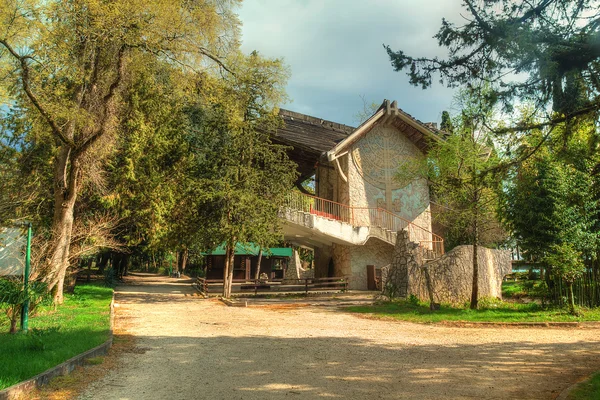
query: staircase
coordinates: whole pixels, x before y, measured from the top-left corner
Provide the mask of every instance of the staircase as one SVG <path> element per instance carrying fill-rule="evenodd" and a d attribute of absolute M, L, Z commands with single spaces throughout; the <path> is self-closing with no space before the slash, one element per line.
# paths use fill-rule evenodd
<path fill-rule="evenodd" d="M 425 228 L 416 225 L 409 221 L 387 210 L 381 208 L 353 207 L 314 196 L 308 195 L 298 192 L 290 192 L 287 197 L 285 206 L 281 213 L 282 218 L 293 224 L 301 225 L 308 228 L 321 230 L 323 234 L 328 234 L 352 244 L 363 244 L 371 237 L 375 237 L 392 245 L 396 244 L 396 232 L 406 230 L 411 241 L 416 243 L 423 249 L 427 259 L 435 259 L 444 254 L 444 239 Z"/>

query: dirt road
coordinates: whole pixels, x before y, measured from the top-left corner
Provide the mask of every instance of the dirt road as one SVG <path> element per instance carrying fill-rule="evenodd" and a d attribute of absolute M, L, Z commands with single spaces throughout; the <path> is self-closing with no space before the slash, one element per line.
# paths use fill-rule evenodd
<path fill-rule="evenodd" d="M 553 399 L 564 389 L 600 367 L 600 337 L 595 329 L 456 328 L 365 319 L 328 307 L 302 307 L 290 308 L 256 307 L 241 308 L 227 307 L 215 300 L 205 300 L 196 296 L 189 284 L 173 284 L 153 277 L 138 277 L 130 281 L 131 285 L 118 287 L 116 323 L 127 327 L 128 333 L 136 337 L 136 351 L 123 354 L 120 367 L 87 388 L 81 399 L 301 399 L 333 398 L 348 399 Z"/>

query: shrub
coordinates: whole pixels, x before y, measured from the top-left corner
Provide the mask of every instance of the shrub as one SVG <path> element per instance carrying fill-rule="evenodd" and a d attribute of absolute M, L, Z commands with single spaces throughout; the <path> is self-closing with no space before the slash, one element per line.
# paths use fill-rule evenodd
<path fill-rule="evenodd" d="M 115 287 L 117 283 L 116 274 L 115 275 L 115 271 L 112 267 L 107 269 L 104 272 L 104 285 L 107 287 Z"/>
<path fill-rule="evenodd" d="M 2 278 L 0 281 L 0 308 L 9 320 L 10 324 L 9 333 L 16 333 L 17 329 L 17 323 L 21 316 L 23 306 L 28 299 L 29 303 L 29 315 L 33 312 L 38 304 L 47 298 L 47 287 L 44 283 L 36 281 L 31 281 L 26 295 L 23 283 L 21 279 L 7 278 Z"/>

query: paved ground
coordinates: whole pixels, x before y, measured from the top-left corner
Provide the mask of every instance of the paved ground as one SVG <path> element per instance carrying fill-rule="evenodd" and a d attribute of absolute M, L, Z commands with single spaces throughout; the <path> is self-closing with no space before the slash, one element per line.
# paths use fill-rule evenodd
<path fill-rule="evenodd" d="M 215 300 L 204 300 L 195 295 L 189 284 L 176 284 L 161 278 L 136 277 L 126 286 L 119 287 L 117 295 L 116 323 L 136 337 L 136 349 L 121 356 L 120 367 L 91 385 L 80 399 L 315 399 L 319 398 L 370 399 L 553 399 L 564 389 L 600 367 L 599 331 L 592 329 L 455 328 L 359 318 L 330 307 L 280 307 L 268 306 L 243 308 L 227 307 Z"/>

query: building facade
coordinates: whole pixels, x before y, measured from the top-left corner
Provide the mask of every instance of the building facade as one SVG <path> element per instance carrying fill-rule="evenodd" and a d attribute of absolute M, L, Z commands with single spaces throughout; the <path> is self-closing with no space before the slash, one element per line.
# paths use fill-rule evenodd
<path fill-rule="evenodd" d="M 391 263 L 397 230 L 408 230 L 413 241 L 433 251 L 440 249 L 443 243 L 431 230 L 431 217 L 428 185 L 424 179 L 398 179 L 398 171 L 405 165 L 418 162 L 424 155 L 431 141 L 440 140 L 441 134 L 435 127 L 420 122 L 397 108 L 396 103 L 386 100 L 372 117 L 356 129 L 288 111 L 281 112 L 288 130 L 278 134 L 275 139 L 294 148 L 290 155 L 298 164 L 303 178 L 314 176 L 314 198 L 305 193 L 302 199 L 295 199 L 282 215 L 285 222 L 283 226 L 286 241 L 313 248 L 315 252 L 315 277 L 342 276 L 349 278 L 350 289 L 368 289 L 367 266 L 372 265 L 382 269 Z"/>

